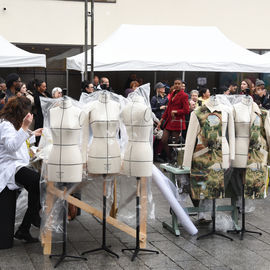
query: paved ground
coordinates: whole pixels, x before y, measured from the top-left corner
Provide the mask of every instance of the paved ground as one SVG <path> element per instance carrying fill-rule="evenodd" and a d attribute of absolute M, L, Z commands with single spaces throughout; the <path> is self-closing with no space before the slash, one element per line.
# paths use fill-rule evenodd
<path fill-rule="evenodd" d="M 141 255 L 133 262 L 129 261 L 131 257 L 129 253 L 123 254 L 120 249 L 134 246 L 134 239 L 112 227 L 108 225 L 107 239 L 113 250 L 120 255 L 120 259 L 115 258 L 102 252 L 86 255 L 88 261 L 66 261 L 57 268 L 60 269 L 97 269 L 111 270 L 122 269 L 133 270 L 137 269 L 144 270 L 150 269 L 161 270 L 183 269 L 188 270 L 194 269 L 199 270 L 213 269 L 214 270 L 225 270 L 229 269 L 238 270 L 242 269 L 257 270 L 270 270 L 270 214 L 269 199 L 255 201 L 256 210 L 247 215 L 247 228 L 263 232 L 263 236 L 253 235 L 246 235 L 244 240 L 240 241 L 238 236 L 233 235 L 234 241 L 232 242 L 217 236 L 198 241 L 195 236 L 191 237 L 181 229 L 181 237 L 176 237 L 162 228 L 162 221 L 170 221 L 169 206 L 153 183 L 153 190 L 156 212 L 156 219 L 148 222 L 148 248 L 159 250 L 160 254 Z M 19 270 L 46 269 L 52 269 L 55 261 L 51 261 L 47 256 L 42 256 L 42 249 L 39 243 L 35 244 L 24 244 L 16 240 L 13 248 L 8 250 L 0 250 L 0 270 L 13 269 Z M 83 251 L 94 248 L 99 247 L 101 239 L 101 224 L 91 216 L 83 213 L 68 225 L 68 253 L 77 256 Z M 58 253 L 61 249 L 61 245 L 54 244 L 53 249 L 53 253 Z M 199 227 L 199 234 L 207 233 L 208 227 Z M 38 235 L 38 231 L 33 228 L 32 231 L 34 235 Z"/>

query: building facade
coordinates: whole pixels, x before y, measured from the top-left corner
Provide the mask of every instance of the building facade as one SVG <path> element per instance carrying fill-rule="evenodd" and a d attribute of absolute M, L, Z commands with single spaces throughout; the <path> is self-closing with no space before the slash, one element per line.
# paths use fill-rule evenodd
<path fill-rule="evenodd" d="M 270 48 L 270 36 L 267 35 L 270 24 L 268 17 L 268 11 L 270 7 L 270 1 L 262 0 L 258 2 L 250 0 L 168 0 L 164 1 L 160 0 L 95 0 L 95 41 L 96 45 L 104 40 L 122 24 L 150 24 L 205 26 L 217 26 L 225 35 L 236 43 L 246 48 L 256 50 L 262 53 Z M 48 63 L 47 74 L 50 87 L 55 85 L 57 77 L 62 87 L 65 83 L 65 58 L 83 51 L 84 39 L 84 0 L 0 0 L 0 35 L 18 46 L 31 52 L 46 53 Z M 25 74 L 26 78 L 33 76 L 42 76 L 42 70 L 38 69 L 31 71 L 25 69 L 20 71 Z M 161 37 L 162 42 L 173 42 L 173 36 Z M 76 79 L 77 86 L 80 79 L 80 74 L 72 73 L 70 77 Z M 153 77 L 150 73 L 146 75 L 147 80 Z M 113 78 L 119 80 L 118 75 L 112 74 Z M 90 30 L 89 32 L 89 44 L 90 42 Z M 133 39 L 139 39 L 139 35 Z M 89 19 L 89 30 L 90 28 L 90 17 Z M 89 12 L 91 4 L 89 2 Z M 2 71 L 5 76 L 6 71 Z"/>

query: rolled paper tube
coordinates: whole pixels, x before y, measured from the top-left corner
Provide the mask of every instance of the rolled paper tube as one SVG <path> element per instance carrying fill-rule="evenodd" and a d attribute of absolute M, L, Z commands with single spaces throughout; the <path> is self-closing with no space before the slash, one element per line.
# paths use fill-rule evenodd
<path fill-rule="evenodd" d="M 152 178 L 170 205 L 173 210 L 179 221 L 187 232 L 191 235 L 194 235 L 198 233 L 197 229 L 194 225 L 185 211 L 179 203 L 175 197 L 170 187 L 169 186 L 170 181 L 154 164 L 153 167 L 153 171 Z"/>

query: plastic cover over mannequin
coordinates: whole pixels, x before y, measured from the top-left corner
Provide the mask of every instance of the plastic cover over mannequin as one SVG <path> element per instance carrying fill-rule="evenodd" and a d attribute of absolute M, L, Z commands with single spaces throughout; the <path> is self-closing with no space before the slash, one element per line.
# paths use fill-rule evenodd
<path fill-rule="evenodd" d="M 144 98 L 135 92 L 129 95 L 130 102 L 126 105 L 121 114 L 124 123 L 127 131 L 128 137 L 128 143 L 124 155 L 123 168 L 123 172 L 125 175 L 139 177 L 147 177 L 152 176 L 153 156 L 152 148 L 151 143 L 150 134 L 152 134 L 153 124 L 151 107 L 150 109 L 146 104 Z"/>
<path fill-rule="evenodd" d="M 106 91 L 97 91 L 91 94 L 82 93 L 79 102 L 67 97 L 75 107 L 84 112 L 86 116 L 84 123 L 78 122 L 82 132 L 76 138 L 79 146 L 82 150 L 82 156 L 83 163 L 87 164 L 83 173 L 82 182 L 59 182 L 53 183 L 56 188 L 64 191 L 63 195 L 59 197 L 52 195 L 52 204 L 49 212 L 46 193 L 47 189 L 49 171 L 47 165 L 52 150 L 55 146 L 55 139 L 50 128 L 50 117 L 55 108 L 59 107 L 63 99 L 51 99 L 41 98 L 41 102 L 44 116 L 44 132 L 39 147 L 38 158 L 43 159 L 42 176 L 41 182 L 42 220 L 41 233 L 50 230 L 53 234 L 53 242 L 62 242 L 61 234 L 63 230 L 62 223 L 62 213 L 64 204 L 64 200 L 67 196 L 76 192 L 80 192 L 82 197 L 82 201 L 87 201 L 91 206 L 101 210 L 102 208 L 102 196 L 104 175 L 106 175 L 107 211 L 107 215 L 112 209 L 112 203 L 115 203 L 114 207 L 117 208 L 117 219 L 131 226 L 134 225 L 135 217 L 134 204 L 135 206 L 136 181 L 135 177 L 127 177 L 119 174 L 128 140 L 127 132 L 122 120 L 119 117 L 124 107 L 131 102 L 131 99 L 127 99 L 122 96 Z M 151 218 L 155 218 L 153 197 L 151 190 L 151 178 L 148 178 L 146 184 L 146 193 L 142 195 L 141 199 L 149 203 L 147 209 L 142 215 L 146 215 Z M 142 104 L 149 106 L 150 85 L 148 84 L 140 87 L 136 95 L 145 101 Z M 72 138 L 69 133 L 64 139 L 65 144 L 70 142 Z M 148 142 L 151 148 L 152 137 L 149 133 Z M 57 121 L 62 118 L 58 116 Z M 103 159 L 101 164 L 99 159 Z M 76 113 L 72 114 L 75 118 Z M 102 148 L 105 144 L 106 148 Z"/>

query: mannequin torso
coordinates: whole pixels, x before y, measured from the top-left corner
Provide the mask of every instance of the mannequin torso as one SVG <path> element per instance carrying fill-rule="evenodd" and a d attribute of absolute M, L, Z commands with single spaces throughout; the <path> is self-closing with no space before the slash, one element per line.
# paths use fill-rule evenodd
<path fill-rule="evenodd" d="M 110 99 L 110 97 L 108 93 L 102 91 L 99 96 L 99 99 L 91 103 L 89 113 L 89 118 L 93 134 L 93 139 L 88 152 L 88 172 L 94 174 L 112 174 L 120 172 L 120 147 L 116 137 L 118 133 L 119 127 L 119 123 L 120 105 L 116 102 Z"/>
<path fill-rule="evenodd" d="M 125 124 L 128 136 L 128 143 L 125 151 L 124 158 L 124 164 L 123 168 L 124 174 L 130 176 L 143 177 L 147 177 L 152 175 L 152 171 L 153 157 L 152 148 L 150 142 L 150 134 L 153 126 L 152 115 L 151 109 L 146 106 L 142 97 L 136 95 L 132 98 L 132 102 L 127 105 L 124 109 L 122 113 L 123 122 Z"/>
<path fill-rule="evenodd" d="M 58 182 L 80 182 L 82 179 L 82 156 L 81 151 L 79 145 L 81 127 L 85 119 L 85 114 L 78 108 L 72 105 L 71 101 L 67 99 L 64 99 L 60 106 L 50 109 L 50 127 L 52 134 L 53 142 L 53 146 L 48 159 L 48 177 L 49 181 Z"/>
<path fill-rule="evenodd" d="M 232 166 L 236 168 L 246 168 L 247 164 L 248 155 L 248 151 L 250 136 L 250 128 L 252 108 L 254 106 L 253 103 L 252 98 L 250 97 L 243 96 L 242 100 L 238 103 L 233 106 L 234 108 L 235 133 L 236 134 L 235 145 L 235 159 L 232 163 Z"/>

